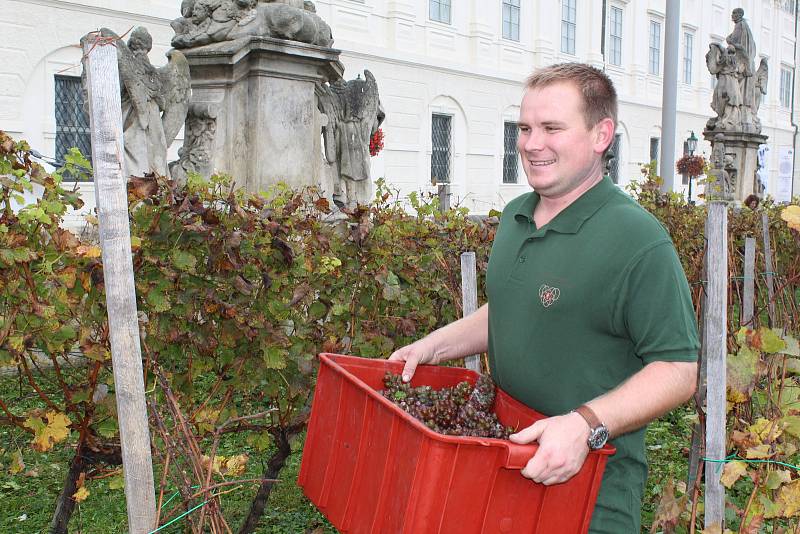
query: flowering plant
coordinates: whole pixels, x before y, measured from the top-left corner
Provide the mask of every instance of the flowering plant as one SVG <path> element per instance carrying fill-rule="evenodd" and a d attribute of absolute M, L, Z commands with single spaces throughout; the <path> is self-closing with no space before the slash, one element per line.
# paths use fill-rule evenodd
<path fill-rule="evenodd" d="M 370 156 L 376 156 L 384 147 L 384 135 L 383 131 L 379 127 L 375 132 L 370 139 L 369 150 Z"/>
<path fill-rule="evenodd" d="M 702 175 L 706 163 L 704 157 L 700 155 L 685 155 L 676 162 L 676 166 L 678 173 L 694 177 Z"/>

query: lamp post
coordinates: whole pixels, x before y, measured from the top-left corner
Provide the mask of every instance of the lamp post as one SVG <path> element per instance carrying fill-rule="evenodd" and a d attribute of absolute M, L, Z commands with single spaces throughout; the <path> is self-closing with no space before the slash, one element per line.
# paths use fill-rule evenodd
<path fill-rule="evenodd" d="M 692 131 L 688 139 L 687 137 L 687 148 L 690 156 L 692 156 L 697 147 L 698 138 L 695 135 L 694 131 Z M 691 204 L 692 202 L 692 174 L 689 174 L 688 202 Z"/>

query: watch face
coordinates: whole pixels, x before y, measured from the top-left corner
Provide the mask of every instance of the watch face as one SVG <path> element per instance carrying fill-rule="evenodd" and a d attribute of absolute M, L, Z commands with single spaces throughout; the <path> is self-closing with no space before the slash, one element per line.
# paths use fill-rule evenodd
<path fill-rule="evenodd" d="M 602 448 L 608 440 L 608 429 L 604 426 L 600 426 L 592 430 L 588 439 L 588 442 L 590 449 L 595 450 Z"/>

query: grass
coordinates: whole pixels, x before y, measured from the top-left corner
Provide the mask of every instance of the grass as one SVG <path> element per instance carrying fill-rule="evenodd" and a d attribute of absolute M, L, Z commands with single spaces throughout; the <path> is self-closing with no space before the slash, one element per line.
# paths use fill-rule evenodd
<path fill-rule="evenodd" d="M 67 445 L 58 446 L 51 452 L 38 454 L 29 447 L 30 435 L 10 427 L 0 427 L 0 511 L 0 533 L 47 533 L 57 496 L 60 491 L 74 449 Z M 647 435 L 648 454 L 650 473 L 642 513 L 642 532 L 649 532 L 661 493 L 669 480 L 686 481 L 686 455 L 691 439 L 692 410 L 684 407 L 676 410 L 650 425 Z M 296 483 L 302 452 L 302 435 L 292 446 L 293 451 L 271 493 L 268 505 L 257 532 L 274 534 L 331 533 L 337 532 L 304 496 Z M 80 534 L 127 532 L 127 520 L 123 489 L 109 489 L 110 477 L 88 480 L 89 498 L 77 507 L 70 523 L 70 532 Z M 260 454 L 246 445 L 241 437 L 229 435 L 221 443 L 218 455 L 247 453 L 251 456 L 242 478 L 260 477 L 271 450 Z M 225 516 L 234 530 L 241 524 L 255 493 L 256 486 L 252 484 L 225 494 L 222 498 Z M 0 377 L 0 393 L 15 406 L 27 409 L 38 407 L 37 398 L 21 391 L 15 377 Z M 12 476 L 9 472 L 13 454 L 21 450 L 26 465 L 22 473 Z M 167 534 L 182 533 L 184 524 L 180 521 L 160 532 Z M 156 481 L 160 475 L 156 466 Z"/>

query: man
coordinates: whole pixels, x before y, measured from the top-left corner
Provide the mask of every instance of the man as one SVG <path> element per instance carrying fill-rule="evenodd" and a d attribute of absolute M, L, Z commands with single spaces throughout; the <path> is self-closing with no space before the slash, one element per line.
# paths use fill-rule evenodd
<path fill-rule="evenodd" d="M 474 313 L 396 351 L 389 359 L 404 361 L 403 379 L 410 379 L 418 364 L 432 364 L 488 350 L 491 374 L 501 389 L 549 417 L 511 436 L 515 443 L 539 442 L 539 450 L 522 471 L 522 475 L 545 485 L 562 483 L 578 472 L 591 448 L 600 448 L 608 431 L 617 450 L 607 465 L 590 528 L 591 533 L 623 534 L 639 532 L 641 500 L 647 473 L 644 446 L 644 425 L 691 397 L 696 383 L 697 331 L 688 285 L 670 238 L 659 222 L 602 175 L 603 156 L 614 138 L 617 112 L 616 92 L 606 74 L 586 65 L 571 63 L 544 68 L 529 78 L 520 111 L 518 147 L 529 184 L 534 190 L 511 201 L 504 211 L 493 246 L 487 273 L 488 303 Z"/>

